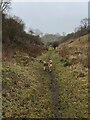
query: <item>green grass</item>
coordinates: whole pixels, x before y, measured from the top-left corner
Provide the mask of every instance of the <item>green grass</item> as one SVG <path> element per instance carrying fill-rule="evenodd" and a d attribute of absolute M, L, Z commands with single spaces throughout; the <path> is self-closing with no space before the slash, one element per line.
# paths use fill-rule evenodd
<path fill-rule="evenodd" d="M 64 63 L 60 61 L 61 59 L 55 51 L 53 53 L 52 51 L 51 58 L 53 61 L 54 66 L 57 80 L 58 86 L 59 84 L 60 93 L 59 97 L 60 101 L 60 109 L 61 107 L 60 111 L 62 115 L 63 118 L 87 118 L 88 116 L 88 76 L 82 77 L 77 77 L 78 73 L 73 71 L 71 71 L 69 67 L 66 67 L 62 64 Z"/>
<path fill-rule="evenodd" d="M 42 66 L 39 62 L 35 60 L 33 61 L 29 61 L 27 65 L 25 67 L 25 64 L 22 64 L 22 61 L 17 60 L 17 55 L 11 62 L 7 61 L 3 62 L 3 116 L 6 117 L 19 117 L 36 118 L 41 117 L 43 118 L 52 117 L 51 93 L 50 94 L 49 85 L 49 81 L 48 74 L 46 73 L 42 70 Z"/>
<path fill-rule="evenodd" d="M 68 66 L 64 66 L 64 61 L 62 62 L 60 57 L 55 50 L 50 50 L 50 51 L 35 58 L 31 60 L 30 58 L 26 59 L 23 54 L 21 55 L 15 56 L 12 61 L 4 61 L 3 64 L 3 116 L 6 117 L 17 117 L 36 118 L 48 118 L 53 116 L 52 98 L 52 94 L 50 88 L 50 80 L 48 72 L 44 71 L 43 70 L 43 65 L 37 61 L 40 59 L 45 60 L 47 60 L 50 53 L 51 51 L 51 55 L 50 57 L 53 61 L 53 72 L 55 73 L 58 86 L 59 86 L 59 94 L 60 108 L 59 112 L 61 113 L 61 117 L 64 118 L 87 118 L 88 116 L 88 81 L 87 76 L 82 77 L 78 77 L 79 73 L 70 69 L 71 64 Z"/>

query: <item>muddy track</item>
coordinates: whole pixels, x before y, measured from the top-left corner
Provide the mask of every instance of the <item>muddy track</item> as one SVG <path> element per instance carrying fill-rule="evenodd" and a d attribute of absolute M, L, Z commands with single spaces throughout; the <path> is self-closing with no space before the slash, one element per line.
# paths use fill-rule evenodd
<path fill-rule="evenodd" d="M 61 118 L 60 112 L 58 111 L 60 111 L 60 107 L 59 94 L 59 87 L 57 83 L 56 78 L 54 71 L 53 69 L 52 72 L 48 72 L 50 80 L 50 88 L 52 96 L 52 100 L 53 112 L 53 118 Z M 51 56 L 51 52 L 50 52 L 48 57 L 48 61 L 49 60 Z"/>

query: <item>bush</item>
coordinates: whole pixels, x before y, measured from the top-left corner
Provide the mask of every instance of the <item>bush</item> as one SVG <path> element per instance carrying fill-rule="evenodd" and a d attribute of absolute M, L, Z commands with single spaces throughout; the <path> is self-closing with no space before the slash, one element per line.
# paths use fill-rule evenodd
<path fill-rule="evenodd" d="M 72 65 L 72 63 L 69 59 L 61 58 L 60 60 L 63 64 L 64 67 Z"/>
<path fill-rule="evenodd" d="M 17 50 L 22 51 L 23 49 L 23 52 L 27 53 L 31 56 L 34 55 L 32 56 L 37 56 L 39 54 L 43 51 L 44 51 L 43 44 L 41 41 L 40 37 L 37 35 L 38 36 L 30 35 L 30 34 L 25 32 L 24 30 L 25 26 L 22 20 L 19 18 L 15 16 L 13 17 L 8 16 L 4 14 L 2 16 L 3 21 L 2 19 L 2 40 L 4 48 L 4 50 L 8 48 L 9 49 L 12 47 L 10 46 L 14 46 Z M 7 45 L 7 48 L 4 47 Z"/>
<path fill-rule="evenodd" d="M 71 62 L 70 61 L 66 61 L 63 65 L 64 67 L 72 65 L 71 64 Z"/>
<path fill-rule="evenodd" d="M 59 46 L 59 41 L 55 41 L 53 42 L 49 42 L 48 45 L 52 45 L 50 46 L 54 47 L 54 49 Z"/>

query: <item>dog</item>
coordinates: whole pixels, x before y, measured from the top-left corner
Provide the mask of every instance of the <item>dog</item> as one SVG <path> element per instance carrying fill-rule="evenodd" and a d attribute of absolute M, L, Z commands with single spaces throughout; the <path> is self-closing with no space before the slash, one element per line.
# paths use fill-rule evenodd
<path fill-rule="evenodd" d="M 49 72 L 53 71 L 52 70 L 52 60 L 49 60 L 48 65 Z"/>
<path fill-rule="evenodd" d="M 43 64 L 43 69 L 44 71 L 49 70 L 50 73 L 52 70 L 52 62 L 51 58 L 48 62 L 44 61 L 42 61 L 41 58 L 39 62 Z"/>
<path fill-rule="evenodd" d="M 44 61 L 43 62 L 43 66 L 44 64 L 43 69 L 46 70 L 47 70 L 48 66 L 48 62 Z"/>
<path fill-rule="evenodd" d="M 43 69 L 44 71 L 47 70 L 48 64 L 47 62 L 40 59 L 39 62 L 43 64 Z"/>

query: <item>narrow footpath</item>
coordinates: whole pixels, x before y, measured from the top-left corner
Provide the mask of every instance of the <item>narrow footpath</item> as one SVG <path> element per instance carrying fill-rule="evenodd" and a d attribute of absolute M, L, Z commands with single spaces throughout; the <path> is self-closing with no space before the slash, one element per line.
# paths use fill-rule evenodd
<path fill-rule="evenodd" d="M 61 116 L 59 112 L 60 108 L 59 94 L 59 90 L 58 85 L 56 79 L 55 72 L 54 74 L 54 69 L 50 72 L 48 71 L 50 82 L 50 88 L 52 96 L 52 100 L 53 112 L 53 118 L 61 118 Z M 51 57 L 52 52 L 51 50 L 48 56 L 48 60 L 52 58 Z"/>

